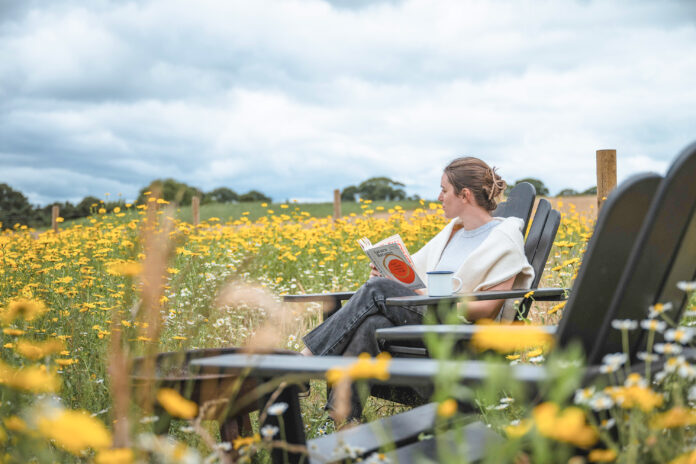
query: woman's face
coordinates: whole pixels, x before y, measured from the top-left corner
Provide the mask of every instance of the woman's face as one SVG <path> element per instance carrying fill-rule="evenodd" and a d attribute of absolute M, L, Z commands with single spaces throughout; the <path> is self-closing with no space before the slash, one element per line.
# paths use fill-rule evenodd
<path fill-rule="evenodd" d="M 450 219 L 461 215 L 466 200 L 461 196 L 456 195 L 454 187 L 450 182 L 446 174 L 443 174 L 441 181 L 441 191 L 438 198 L 442 205 L 445 215 L 445 217 Z"/>

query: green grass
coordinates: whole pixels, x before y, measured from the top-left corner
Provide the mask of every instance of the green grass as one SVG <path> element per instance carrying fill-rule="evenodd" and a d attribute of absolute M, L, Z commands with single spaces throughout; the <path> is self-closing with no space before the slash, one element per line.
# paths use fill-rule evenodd
<path fill-rule="evenodd" d="M 309 213 L 311 217 L 324 217 L 333 215 L 333 203 L 328 202 L 324 203 L 269 203 L 264 207 L 262 202 L 246 202 L 244 203 L 213 203 L 201 205 L 199 215 L 202 222 L 214 217 L 218 218 L 223 222 L 239 219 L 247 212 L 247 216 L 252 222 L 263 216 L 271 214 L 269 210 L 275 215 L 304 212 Z M 378 208 L 382 208 L 384 212 L 398 205 L 405 210 L 412 210 L 421 206 L 419 201 L 411 200 L 403 201 L 377 201 L 370 204 L 370 209 L 381 212 Z M 362 213 L 364 204 L 357 202 L 343 202 L 341 206 L 343 216 Z M 190 205 L 177 208 L 176 213 L 176 218 L 185 222 L 192 222 L 192 209 Z M 59 227 L 66 228 L 79 224 L 88 225 L 90 217 L 71 220 L 67 220 Z M 126 214 L 123 218 L 124 222 L 137 217 L 137 209 L 122 210 Z M 48 230 L 48 228 L 37 228 L 39 232 Z M 283 204 L 288 205 L 288 208 L 280 208 Z"/>

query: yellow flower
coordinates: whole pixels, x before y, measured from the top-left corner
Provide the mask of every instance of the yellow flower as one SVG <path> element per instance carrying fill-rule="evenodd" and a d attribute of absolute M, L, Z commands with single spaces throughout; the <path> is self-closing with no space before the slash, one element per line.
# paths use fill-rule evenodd
<path fill-rule="evenodd" d="M 30 321 L 43 314 L 49 310 L 41 300 L 33 300 L 22 298 L 11 300 L 10 301 L 3 315 L 3 318 L 6 323 L 11 321 L 17 318 L 21 318 L 27 321 Z"/>
<path fill-rule="evenodd" d="M 108 267 L 107 272 L 112 275 L 125 276 L 133 277 L 139 275 L 142 271 L 142 266 L 139 262 L 129 261 L 119 262 L 113 263 Z"/>
<path fill-rule="evenodd" d="M 526 353 L 527 358 L 531 358 L 539 356 L 543 353 L 543 350 L 540 348 L 536 348 L 538 349 L 534 349 Z"/>
<path fill-rule="evenodd" d="M 491 349 L 501 353 L 508 353 L 536 348 L 541 346 L 548 350 L 553 344 L 554 338 L 549 334 L 536 327 L 527 325 L 527 326 L 507 324 L 506 325 L 494 324 L 480 325 L 472 337 L 471 342 L 472 346 L 481 351 Z"/>
<path fill-rule="evenodd" d="M 617 458 L 617 454 L 614 450 L 610 449 L 595 449 L 590 452 L 587 459 L 591 462 L 612 462 Z"/>
<path fill-rule="evenodd" d="M 38 420 L 38 430 L 45 437 L 52 440 L 60 447 L 76 455 L 89 448 L 97 450 L 105 448 L 111 445 L 111 434 L 102 422 L 81 411 L 62 410 L 53 417 L 43 417 Z"/>
<path fill-rule="evenodd" d="M 5 426 L 8 430 L 18 432 L 23 432 L 27 430 L 27 426 L 24 420 L 17 416 L 10 416 L 3 420 Z"/>
<path fill-rule="evenodd" d="M 607 390 L 607 392 L 618 405 L 625 409 L 630 409 L 637 406 L 645 412 L 649 412 L 663 404 L 663 399 L 662 395 L 655 392 L 649 388 L 635 385 L 623 387 L 618 387 Z"/>
<path fill-rule="evenodd" d="M 41 342 L 17 341 L 16 351 L 23 356 L 33 360 L 37 360 L 55 353 L 58 353 L 64 350 L 64 342 L 55 339 Z"/>
<path fill-rule="evenodd" d="M 239 437 L 233 440 L 233 446 L 236 451 L 237 450 L 243 447 L 250 446 L 255 443 L 260 441 L 260 435 L 257 433 L 250 437 Z"/>
<path fill-rule="evenodd" d="M 454 415 L 457 411 L 457 402 L 451 398 L 444 401 L 438 405 L 437 412 L 438 416 L 445 418 L 448 418 Z"/>
<path fill-rule="evenodd" d="M 0 363 L 0 384 L 4 384 L 12 388 L 37 393 L 49 393 L 57 391 L 60 386 L 60 379 L 53 374 L 48 372 L 44 366 L 32 366 L 19 369 L 15 369 L 3 363 Z"/>
<path fill-rule="evenodd" d="M 381 380 L 387 380 L 389 377 L 388 367 L 392 357 L 386 352 L 382 352 L 373 360 L 368 353 L 364 353 L 360 354 L 356 362 L 344 368 L 332 368 L 327 371 L 326 376 L 328 384 L 334 384 L 344 379 L 351 379 L 351 380 L 375 378 Z"/>
<path fill-rule="evenodd" d="M 696 449 L 691 451 L 690 451 L 679 456 L 669 462 L 668 464 L 696 464 Z"/>
<path fill-rule="evenodd" d="M 531 428 L 533 424 L 530 419 L 523 419 L 516 424 L 512 424 L 505 427 L 505 432 L 508 437 L 513 438 L 519 438 L 525 435 Z"/>
<path fill-rule="evenodd" d="M 197 404 L 182 397 L 177 391 L 170 388 L 162 388 L 157 393 L 157 400 L 171 416 L 187 419 L 192 419 L 197 415 L 198 409 Z"/>
<path fill-rule="evenodd" d="M 113 210 L 114 213 L 120 213 L 121 209 L 120 207 L 115 207 Z"/>
<path fill-rule="evenodd" d="M 114 449 L 109 449 L 101 450 L 97 455 L 95 459 L 95 464 L 131 464 L 134 460 L 134 454 L 132 450 L 128 448 L 116 448 Z"/>
<path fill-rule="evenodd" d="M 541 435 L 554 439 L 554 440 L 573 444 L 579 447 L 586 448 L 597 442 L 598 434 L 594 428 L 586 424 L 585 415 L 581 409 L 576 407 L 569 407 L 561 411 L 558 405 L 550 402 L 546 402 L 541 404 L 534 408 L 533 413 L 534 421 Z"/>
<path fill-rule="evenodd" d="M 565 306 L 566 302 L 565 301 L 554 305 L 549 311 L 548 309 L 547 314 L 554 314 Z"/>
<path fill-rule="evenodd" d="M 12 336 L 17 336 L 24 335 L 25 333 L 26 332 L 20 329 L 8 328 L 6 328 L 2 330 L 4 334 Z"/>
<path fill-rule="evenodd" d="M 56 220 L 57 223 L 60 223 L 64 222 L 64 218 L 62 217 L 57 217 Z"/>
<path fill-rule="evenodd" d="M 662 429 L 688 426 L 696 424 L 696 409 L 687 409 L 677 406 L 661 414 L 657 414 L 651 419 L 650 424 L 651 428 L 656 429 Z"/>
<path fill-rule="evenodd" d="M 64 359 L 60 358 L 62 359 L 57 359 L 55 360 L 56 364 L 57 364 L 61 366 L 70 366 L 70 365 L 78 363 L 78 361 L 74 359 Z"/>
<path fill-rule="evenodd" d="M 534 295 L 534 291 L 530 291 L 526 293 L 525 292 L 524 298 L 529 298 Z"/>

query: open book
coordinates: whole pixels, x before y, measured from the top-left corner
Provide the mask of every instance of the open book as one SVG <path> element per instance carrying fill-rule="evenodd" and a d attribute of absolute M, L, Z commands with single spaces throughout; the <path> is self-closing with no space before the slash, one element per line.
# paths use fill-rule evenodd
<path fill-rule="evenodd" d="M 406 285 L 412 289 L 419 289 L 425 287 L 415 270 L 413 262 L 401 237 L 397 234 L 387 238 L 374 245 L 366 238 L 362 238 L 357 241 L 360 246 L 370 259 L 382 276 L 393 279 Z"/>

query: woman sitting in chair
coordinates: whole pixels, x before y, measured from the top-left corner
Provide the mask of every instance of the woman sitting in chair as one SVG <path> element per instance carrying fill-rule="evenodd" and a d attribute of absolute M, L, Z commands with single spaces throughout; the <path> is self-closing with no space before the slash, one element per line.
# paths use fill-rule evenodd
<path fill-rule="evenodd" d="M 419 276 L 425 283 L 428 271 L 452 271 L 462 282 L 460 292 L 528 288 L 535 273 L 525 257 L 522 219 L 513 217 L 502 219 L 490 215 L 497 206 L 496 199 L 506 187 L 505 182 L 482 160 L 473 157 L 457 158 L 445 168 L 441 181 L 440 201 L 446 217 L 453 220 L 412 257 Z M 370 262 L 372 269 L 370 278 L 344 306 L 303 338 L 305 344 L 304 355 L 337 355 L 356 356 L 365 351 L 374 357 L 380 351 L 374 335 L 377 329 L 402 325 L 422 323 L 425 306 L 385 306 L 386 298 L 423 293 L 427 290 L 415 291 L 396 281 L 382 277 Z M 483 318 L 511 320 L 516 313 L 512 303 L 504 300 L 469 301 L 466 316 L 467 320 L 472 321 Z"/>

